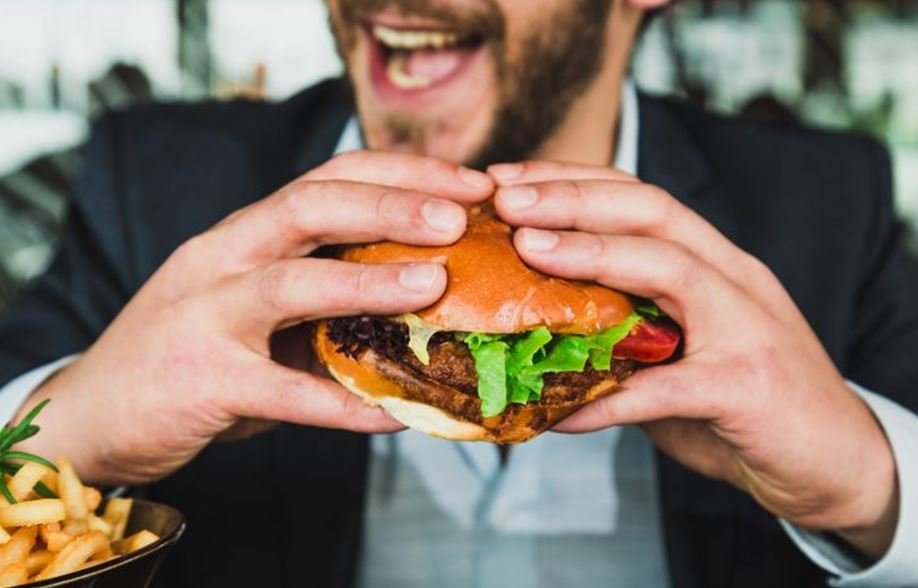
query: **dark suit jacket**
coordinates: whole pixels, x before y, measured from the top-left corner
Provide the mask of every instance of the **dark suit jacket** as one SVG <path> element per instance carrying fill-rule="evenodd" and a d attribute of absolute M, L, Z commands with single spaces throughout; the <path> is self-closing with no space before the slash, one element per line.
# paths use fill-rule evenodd
<path fill-rule="evenodd" d="M 883 149 L 869 140 L 811 132 L 779 130 L 716 118 L 687 107 L 644 96 L 640 102 L 640 176 L 658 184 L 704 215 L 731 239 L 766 262 L 781 277 L 844 375 L 918 412 L 918 271 L 902 252 L 892 210 L 889 161 Z M 178 244 L 235 210 L 267 194 L 329 157 L 353 108 L 339 83 L 328 81 L 280 104 L 155 105 L 112 114 L 96 125 L 60 252 L 50 269 L 0 321 L 0 383 L 57 358 L 86 349 L 145 280 Z M 246 442 L 213 445 L 181 471 L 147 489 L 150 498 L 174 505 L 189 515 L 189 532 L 161 573 L 168 586 L 349 586 L 359 553 L 368 444 L 365 436 L 343 432 L 284 426 Z M 822 586 L 826 577 L 793 547 L 774 519 L 741 492 L 689 472 L 663 456 L 657 456 L 666 546 L 673 585 L 679 588 Z M 250 514 L 236 518 L 243 504 Z"/>

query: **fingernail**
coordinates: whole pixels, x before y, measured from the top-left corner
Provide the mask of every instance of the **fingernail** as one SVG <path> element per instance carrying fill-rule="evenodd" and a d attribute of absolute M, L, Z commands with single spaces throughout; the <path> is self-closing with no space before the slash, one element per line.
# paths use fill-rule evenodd
<path fill-rule="evenodd" d="M 511 181 L 521 176 L 524 169 L 521 164 L 510 163 L 512 164 L 496 164 L 488 167 L 488 173 L 500 181 Z"/>
<path fill-rule="evenodd" d="M 441 270 L 439 264 L 431 264 L 427 263 L 410 265 L 402 270 L 399 276 L 399 282 L 405 288 L 417 292 L 427 292 L 433 287 L 439 276 Z"/>
<path fill-rule="evenodd" d="M 464 213 L 462 209 L 459 205 L 441 200 L 428 200 L 422 207 L 421 214 L 429 226 L 435 230 L 443 232 L 453 232 L 459 228 L 464 220 Z"/>
<path fill-rule="evenodd" d="M 559 242 L 560 238 L 556 233 L 537 229 L 528 228 L 521 230 L 521 237 L 522 245 L 525 249 L 536 252 L 544 252 L 549 251 L 555 248 Z"/>
<path fill-rule="evenodd" d="M 493 181 L 489 176 L 481 172 L 472 169 L 461 167 L 457 170 L 457 174 L 462 181 L 476 189 L 484 191 L 493 189 Z"/>
<path fill-rule="evenodd" d="M 516 186 L 501 188 L 499 194 L 501 200 L 509 207 L 513 209 L 521 209 L 529 207 L 535 204 L 538 199 L 538 191 L 532 186 L 521 185 Z"/>

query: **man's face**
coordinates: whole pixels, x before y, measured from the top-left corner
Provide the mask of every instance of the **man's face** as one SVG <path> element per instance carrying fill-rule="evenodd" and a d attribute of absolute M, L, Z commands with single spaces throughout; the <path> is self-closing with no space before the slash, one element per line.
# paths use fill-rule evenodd
<path fill-rule="evenodd" d="M 353 87 L 366 140 L 371 148 L 421 153 L 480 167 L 493 162 L 525 159 L 538 149 L 559 125 L 575 100 L 585 92 L 602 68 L 606 29 L 613 0 L 327 0 L 333 29 Z"/>

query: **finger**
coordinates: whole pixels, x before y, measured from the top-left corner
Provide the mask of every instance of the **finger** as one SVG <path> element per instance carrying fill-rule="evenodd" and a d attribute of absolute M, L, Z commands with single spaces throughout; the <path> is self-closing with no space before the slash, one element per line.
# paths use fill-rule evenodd
<path fill-rule="evenodd" d="M 488 166 L 487 171 L 499 186 L 510 186 L 515 185 L 563 180 L 605 180 L 636 183 L 640 181 L 636 177 L 623 171 L 611 167 L 593 166 L 572 163 L 539 161 L 498 164 Z"/>
<path fill-rule="evenodd" d="M 327 259 L 304 258 L 284 261 L 253 270 L 219 286 L 214 296 L 208 298 L 205 303 L 222 323 L 235 332 L 248 335 L 259 348 L 265 345 L 265 337 L 280 328 L 304 321 L 330 317 L 368 314 L 395 315 L 429 306 L 443 294 L 447 281 L 445 267 L 435 263 L 366 265 Z"/>
<path fill-rule="evenodd" d="M 774 276 L 762 263 L 735 245 L 702 217 L 659 188 L 643 183 L 599 180 L 563 180 L 499 188 L 495 198 L 496 208 L 501 217 L 513 225 L 555 229 L 572 229 L 594 233 L 647 236 L 679 243 L 755 297 L 775 314 L 784 314 L 789 298 Z"/>
<path fill-rule="evenodd" d="M 444 245 L 456 241 L 465 230 L 467 219 L 465 209 L 457 203 L 420 192 L 370 184 L 336 181 L 303 181 L 292 184 L 200 237 L 202 248 L 219 258 L 213 262 L 224 264 L 230 274 L 281 259 L 306 255 L 321 245 L 337 243 L 352 243 L 388 240 L 419 245 Z"/>
<path fill-rule="evenodd" d="M 304 178 L 310 180 L 342 180 L 375 184 L 427 192 L 445 198 L 468 203 L 480 202 L 491 196 L 495 187 L 491 177 L 484 173 L 439 159 L 403 153 L 364 151 L 352 151 L 337 156 L 306 174 Z"/>
<path fill-rule="evenodd" d="M 360 398 L 333 381 L 304 372 L 270 364 L 265 369 L 254 371 L 258 378 L 243 376 L 250 385 L 242 387 L 220 400 L 228 411 L 234 416 L 369 433 L 385 433 L 398 431 L 406 428 L 381 408 L 367 405 Z"/>
<path fill-rule="evenodd" d="M 525 228 L 516 232 L 514 242 L 519 254 L 528 265 L 549 274 L 566 278 L 594 281 L 609 287 L 652 299 L 681 325 L 693 331 L 693 336 L 699 340 L 725 326 L 723 321 L 745 315 L 738 307 L 743 299 L 739 290 L 714 269 L 683 246 L 672 242 L 645 237 L 597 235 L 588 233 L 555 231 Z"/>
<path fill-rule="evenodd" d="M 731 411 L 736 399 L 720 395 L 712 388 L 709 375 L 701 373 L 698 367 L 680 363 L 671 365 L 648 368 L 639 372 L 625 381 L 619 390 L 586 405 L 555 427 L 558 432 L 579 433 L 588 432 L 612 426 L 639 424 L 670 419 L 716 420 Z"/>

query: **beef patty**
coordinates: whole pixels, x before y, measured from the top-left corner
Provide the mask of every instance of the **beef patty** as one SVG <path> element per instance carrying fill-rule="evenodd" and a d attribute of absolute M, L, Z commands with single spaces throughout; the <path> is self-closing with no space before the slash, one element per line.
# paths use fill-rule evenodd
<path fill-rule="evenodd" d="M 408 346 L 409 334 L 407 325 L 393 322 L 382 317 L 363 316 L 328 320 L 328 336 L 338 347 L 338 351 L 356 359 L 368 349 L 408 369 L 417 376 L 460 391 L 477 398 L 478 376 L 473 358 L 467 346 L 456 339 L 452 332 L 440 332 L 433 336 L 428 345 L 430 360 L 428 365 L 422 364 Z M 619 383 L 639 369 L 639 363 L 629 360 L 614 360 L 609 371 L 597 371 L 588 366 L 583 372 L 548 373 L 543 376 L 544 386 L 540 402 L 548 404 L 575 401 L 587 390 L 612 375 Z"/>

